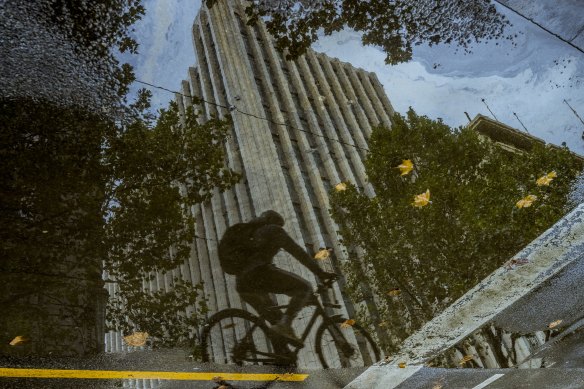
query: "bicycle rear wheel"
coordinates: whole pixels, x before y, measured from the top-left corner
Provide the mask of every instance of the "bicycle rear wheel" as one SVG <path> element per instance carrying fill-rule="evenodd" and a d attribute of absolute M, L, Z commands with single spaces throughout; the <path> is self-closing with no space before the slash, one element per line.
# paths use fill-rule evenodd
<path fill-rule="evenodd" d="M 347 320 L 339 317 L 330 321 L 326 321 L 321 324 L 316 333 L 316 342 L 315 349 L 323 368 L 342 368 L 363 366 L 367 366 L 379 361 L 381 359 L 379 349 L 370 334 L 360 326 L 356 324 L 346 328 L 339 326 Z M 357 341 L 357 345 L 349 343 L 347 339 L 350 333 L 354 334 Z"/>
<path fill-rule="evenodd" d="M 203 362 L 211 362 L 223 364 L 236 364 L 241 365 L 282 363 L 283 350 L 275 350 L 266 321 L 246 311 L 239 309 L 227 309 L 214 314 L 208 321 L 203 330 L 201 347 Z"/>

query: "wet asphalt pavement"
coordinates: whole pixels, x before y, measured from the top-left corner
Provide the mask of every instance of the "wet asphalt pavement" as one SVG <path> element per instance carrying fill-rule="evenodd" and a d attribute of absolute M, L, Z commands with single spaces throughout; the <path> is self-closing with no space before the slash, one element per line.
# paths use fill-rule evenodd
<path fill-rule="evenodd" d="M 213 377 L 221 377 L 221 374 L 235 373 L 282 374 L 305 374 L 309 376 L 303 381 L 232 381 L 226 380 L 222 382 L 211 379 L 200 381 L 173 380 L 161 381 L 154 386 L 154 380 L 148 382 L 116 379 L 82 379 L 70 378 L 64 379 L 54 378 L 50 379 L 40 378 L 0 378 L 0 388 L 117 388 L 122 387 L 151 388 L 160 388 L 169 389 L 173 388 L 208 389 L 217 388 L 222 385 L 232 389 L 271 388 L 277 389 L 288 388 L 292 389 L 299 388 L 332 389 L 341 388 L 345 386 L 366 369 L 366 367 L 346 369 L 310 370 L 276 367 L 252 366 L 247 367 L 207 364 L 191 361 L 181 355 L 171 352 L 157 351 L 159 352 L 138 351 L 129 353 L 102 354 L 93 358 L 80 359 L 72 358 L 54 358 L 0 359 L 0 368 L 87 370 L 128 371 L 182 372 L 195 373 L 212 373 Z"/>

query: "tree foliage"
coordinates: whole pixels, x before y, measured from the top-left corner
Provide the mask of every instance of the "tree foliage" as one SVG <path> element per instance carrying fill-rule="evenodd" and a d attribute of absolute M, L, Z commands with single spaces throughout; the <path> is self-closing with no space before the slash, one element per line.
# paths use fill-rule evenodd
<path fill-rule="evenodd" d="M 115 51 L 136 51 L 137 46 L 129 34 L 131 26 L 144 12 L 137 0 L 81 1 L 47 0 L 26 5 L 27 12 L 36 12 L 53 33 L 74 43 L 79 55 L 105 65 L 104 76 L 86 88 L 107 87 L 111 92 L 98 108 L 38 98 L 0 97 L 0 163 L 2 174 L 0 189 L 1 283 L 0 354 L 24 354 L 81 355 L 99 351 L 95 346 L 103 340 L 103 289 L 102 272 L 106 270 L 107 282 L 116 282 L 116 291 L 108 306 L 108 320 L 112 327 L 123 332 L 147 331 L 158 344 L 170 346 L 192 341 L 193 330 L 205 309 L 201 287 L 182 279 L 177 268 L 188 257 L 194 236 L 194 223 L 191 213 L 192 204 L 208 200 L 215 189 L 224 190 L 239 180 L 239 175 L 226 166 L 223 146 L 231 121 L 215 119 L 202 123 L 191 107 L 181 116 L 174 102 L 155 117 L 149 111 L 150 92 L 141 89 L 133 103 L 127 100 L 128 85 L 135 79 L 131 65 L 117 63 Z M 166 284 L 152 294 L 147 286 L 157 278 Z M 16 348 L 8 345 L 15 336 L 29 338 Z M 78 95 L 72 101 L 84 101 Z"/>
<path fill-rule="evenodd" d="M 183 264 L 189 257 L 194 236 L 194 221 L 191 211 L 192 205 L 209 200 L 215 188 L 224 191 L 236 182 L 241 176 L 225 166 L 223 145 L 229 130 L 230 121 L 215 119 L 200 124 L 192 107 L 188 108 L 184 117 L 180 117 L 176 104 L 172 103 L 168 110 L 162 110 L 155 126 L 151 129 L 141 120 L 132 123 L 112 142 L 107 154 L 112 171 L 108 184 L 107 220 L 104 228 L 107 253 L 106 270 L 111 278 L 118 283 L 119 293 L 110 303 L 109 318 L 113 326 L 128 332 L 139 330 L 147 331 L 163 344 L 169 345 L 184 341 L 183 337 L 192 332 L 206 306 L 200 295 L 200 287 L 178 277 L 170 277 L 169 281 L 172 291 L 158 292 L 151 296 L 143 290 L 143 282 L 153 281 Z M 199 310 L 184 316 L 188 306 L 198 306 Z"/>
<path fill-rule="evenodd" d="M 128 92 L 128 85 L 134 81 L 133 70 L 130 65 L 120 63 L 116 57 L 117 52 L 123 53 L 127 51 L 133 54 L 137 53 L 138 45 L 131 33 L 133 24 L 144 15 L 145 9 L 141 0 L 102 0 L 98 1 L 84 0 L 41 0 L 32 5 L 23 6 L 23 9 L 32 16 L 37 17 L 51 29 L 55 31 L 55 39 L 63 39 L 74 46 L 77 55 L 92 65 L 91 71 L 100 74 L 100 87 L 107 90 L 114 95 L 114 100 L 101 103 L 117 105 L 115 99 L 118 98 L 124 101 Z M 80 73 L 85 69 L 75 69 Z"/>
<path fill-rule="evenodd" d="M 350 184 L 346 190 L 332 193 L 332 215 L 341 228 L 339 232 L 351 255 L 346 267 L 354 299 L 363 300 L 359 292 L 361 283 L 369 284 L 376 293 L 381 314 L 375 325 L 387 334 L 388 348 L 393 347 L 514 255 L 563 216 L 570 185 L 583 166 L 567 149 L 555 149 L 536 144 L 528 154 L 513 153 L 504 150 L 467 128 L 452 129 L 441 122 L 418 116 L 411 109 L 405 117 L 394 115 L 391 129 L 377 126 L 372 133 L 366 167 L 368 177 L 375 190 L 375 197 L 369 198 Z M 428 190 L 431 202 L 418 207 L 413 206 L 414 197 Z M 554 170 L 557 175 L 548 185 L 537 186 L 536 179 Z M 518 208 L 515 203 L 530 194 L 538 197 L 530 207 Z M 401 175 L 397 166 L 410 159 L 415 167 L 410 174 Z"/>
<path fill-rule="evenodd" d="M 363 33 L 362 44 L 380 46 L 387 54 L 386 63 L 395 64 L 411 60 L 413 46 L 425 43 L 431 45 L 442 43 L 459 45 L 468 51 L 472 43 L 505 37 L 504 31 L 509 22 L 500 14 L 489 0 L 449 0 L 445 1 L 425 0 L 418 1 L 402 0 L 373 0 L 369 1 L 341 0 L 308 1 L 294 0 L 274 1 L 270 0 L 255 0 L 245 9 L 251 24 L 261 18 L 265 20 L 268 31 L 275 37 L 276 45 L 280 50 L 287 50 L 287 59 L 294 59 L 303 54 L 317 38 L 317 34 L 321 28 L 327 36 L 342 29 L 346 26 Z M 217 0 L 210 0 L 210 6 Z"/>
<path fill-rule="evenodd" d="M 19 316 L 31 298 L 39 294 L 49 297 L 62 306 L 91 289 L 84 284 L 89 279 L 92 288 L 99 287 L 103 262 L 110 281 L 117 283 L 117 294 L 109 301 L 108 318 L 113 327 L 128 333 L 140 329 L 148 331 L 160 344 L 168 345 L 183 342 L 200 318 L 204 305 L 199 286 L 177 277 L 167 279 L 171 291 L 158 291 L 151 297 L 143 286 L 157 277 L 167 277 L 188 258 L 194 236 L 191 206 L 209 198 L 215 189 L 224 190 L 237 181 L 240 176 L 224 165 L 223 145 L 230 121 L 214 119 L 200 125 L 191 107 L 182 120 L 175 104 L 162 111 L 154 127 L 138 116 L 126 123 L 116 123 L 83 110 L 36 104 L 34 112 L 30 110 L 30 102 L 3 101 L 0 114 L 1 159 L 3 177 L 0 195 L 3 211 L 0 226 L 3 243 L 1 273 L 20 285 L 6 289 L 2 308 L 7 319 L 10 311 Z M 38 313 L 28 319 L 43 322 Z M 199 306 L 187 314 L 187 306 Z"/>
<path fill-rule="evenodd" d="M 51 0 L 43 1 L 44 13 L 48 16 L 51 23 L 65 33 L 69 38 L 77 43 L 80 50 L 86 53 L 90 51 L 94 56 L 111 57 L 113 47 L 122 52 L 128 51 L 132 53 L 137 53 L 138 44 L 130 35 L 132 25 L 144 15 L 145 10 L 140 0 L 102 0 L 97 2 L 88 0 Z"/>

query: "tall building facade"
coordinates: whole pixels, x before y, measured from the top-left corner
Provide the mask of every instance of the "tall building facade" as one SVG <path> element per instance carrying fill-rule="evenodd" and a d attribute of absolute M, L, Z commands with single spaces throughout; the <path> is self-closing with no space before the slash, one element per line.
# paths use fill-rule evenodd
<path fill-rule="evenodd" d="M 235 279 L 221 270 L 217 253 L 217 242 L 230 225 L 247 221 L 267 210 L 276 210 L 286 219 L 285 228 L 292 238 L 313 255 L 321 247 L 333 247 L 334 255 L 318 263 L 327 271 L 339 271 L 339 263 L 347 258 L 337 234 L 338 228 L 329 213 L 328 191 L 339 182 L 351 182 L 370 195 L 374 194 L 365 174 L 364 161 L 372 128 L 380 123 L 389 126 L 393 109 L 376 75 L 312 51 L 294 61 L 288 61 L 276 50 L 264 25 L 246 26 L 243 2 L 231 1 L 219 1 L 210 9 L 203 6 L 194 23 L 192 34 L 197 63 L 188 71 L 188 81 L 183 81 L 181 93 L 175 97 L 181 110 L 192 105 L 191 96 L 199 96 L 207 102 L 193 107 L 199 110 L 201 120 L 231 114 L 233 121 L 232 132 L 225 146 L 228 166 L 243 174 L 243 178 L 234 188 L 223 193 L 216 192 L 209 202 L 198 205 L 194 209 L 197 239 L 189 262 L 183 270 L 195 283 L 203 282 L 211 313 L 230 307 L 248 309 L 235 290 Z M 311 272 L 287 254 L 281 253 L 276 256 L 276 265 L 301 276 L 316 285 L 316 280 Z M 308 343 L 299 356 L 299 365 L 303 367 L 319 367 L 310 335 Z M 352 317 L 355 309 L 336 284 L 329 297 L 341 302 L 343 316 Z M 295 322 L 297 332 L 307 324 L 311 310 L 307 307 Z M 214 350 L 216 362 L 222 362 L 227 351 L 218 347 Z"/>

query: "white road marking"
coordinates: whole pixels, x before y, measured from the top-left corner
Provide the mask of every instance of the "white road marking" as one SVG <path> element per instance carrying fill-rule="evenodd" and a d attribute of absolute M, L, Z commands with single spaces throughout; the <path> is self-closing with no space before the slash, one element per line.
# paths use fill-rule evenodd
<path fill-rule="evenodd" d="M 491 383 L 502 377 L 505 374 L 496 374 L 491 377 L 478 385 L 472 388 L 473 389 L 480 389 L 484 388 Z"/>

